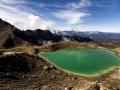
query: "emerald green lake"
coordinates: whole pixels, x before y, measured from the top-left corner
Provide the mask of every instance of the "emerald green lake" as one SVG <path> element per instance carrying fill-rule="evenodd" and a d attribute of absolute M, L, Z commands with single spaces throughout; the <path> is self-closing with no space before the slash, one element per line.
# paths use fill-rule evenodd
<path fill-rule="evenodd" d="M 53 52 L 45 52 L 41 54 L 40 55 L 46 59 L 48 61 L 55 65 L 59 68 L 65 71 L 66 71 L 76 74 L 87 76 L 96 76 L 101 75 L 108 72 L 109 71 L 110 71 L 116 67 L 119 67 L 120 65 L 120 57 L 117 56 L 114 52 L 106 50 L 100 49 L 62 49 L 64 50 L 60 50 Z"/>

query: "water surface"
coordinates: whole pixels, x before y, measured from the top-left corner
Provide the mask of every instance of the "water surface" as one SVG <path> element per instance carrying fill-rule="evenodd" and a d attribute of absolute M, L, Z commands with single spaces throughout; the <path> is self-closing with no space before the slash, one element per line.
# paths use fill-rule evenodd
<path fill-rule="evenodd" d="M 120 59 L 114 52 L 106 50 L 100 49 L 62 49 L 64 50 L 60 50 L 53 52 L 44 52 L 42 55 L 42 56 L 47 59 L 46 60 L 52 63 L 58 67 L 59 68 L 65 71 L 68 71 L 72 73 L 83 75 L 90 76 L 94 76 L 101 75 L 107 72 L 108 71 L 112 70 L 115 66 L 116 67 L 120 66 Z"/>

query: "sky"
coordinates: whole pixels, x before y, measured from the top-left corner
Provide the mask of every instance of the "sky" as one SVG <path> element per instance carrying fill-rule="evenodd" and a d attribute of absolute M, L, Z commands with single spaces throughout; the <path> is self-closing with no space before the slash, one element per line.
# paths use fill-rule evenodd
<path fill-rule="evenodd" d="M 2 18 L 4 20 L 9 22 L 17 27 L 22 30 L 26 30 L 29 29 L 34 30 L 39 28 L 44 30 L 48 29 L 53 30 L 58 30 L 62 31 L 66 30 L 71 31 L 69 30 L 82 31 L 93 31 L 112 32 L 120 32 L 120 0 L 0 0 L 0 18 Z"/>

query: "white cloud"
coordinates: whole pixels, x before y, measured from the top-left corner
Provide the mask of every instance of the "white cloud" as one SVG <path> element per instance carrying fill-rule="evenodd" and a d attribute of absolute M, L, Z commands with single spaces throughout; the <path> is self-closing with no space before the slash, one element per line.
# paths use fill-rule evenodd
<path fill-rule="evenodd" d="M 19 4 L 23 4 L 27 1 L 23 0 L 0 0 L 0 3 L 3 4 L 12 5 Z"/>
<path fill-rule="evenodd" d="M 44 3 L 39 3 L 37 6 L 40 8 L 44 8 L 48 7 L 46 8 L 50 7 L 55 8 L 64 9 L 65 7 L 61 5 L 55 4 L 50 4 L 46 3 L 48 4 Z"/>
<path fill-rule="evenodd" d="M 24 28 L 26 29 L 30 28 L 28 29 L 35 29 L 40 28 L 46 30 L 44 29 L 49 29 L 51 26 L 52 28 L 53 22 L 44 20 L 38 16 L 33 15 L 29 15 L 27 18 L 27 20 L 25 22 Z"/>
<path fill-rule="evenodd" d="M 87 7 L 92 6 L 92 3 L 88 0 L 81 0 L 78 2 L 72 2 L 67 4 L 66 7 L 69 9 L 75 9 Z"/>
<path fill-rule="evenodd" d="M 98 31 L 105 32 L 119 32 L 120 28 L 120 27 L 116 25 L 117 26 L 112 26 L 111 24 L 111 28 L 108 24 L 108 26 L 104 25 L 106 26 L 98 25 L 100 26 L 95 25 L 97 26 L 94 26 L 90 25 L 92 26 L 84 25 L 77 25 L 79 26 L 75 26 L 70 29 L 66 29 L 68 30 L 81 31 L 82 32 L 91 31 L 95 32 L 93 31 L 98 32 Z M 115 28 L 116 28 L 116 29 L 115 30 Z"/>
<path fill-rule="evenodd" d="M 59 21 L 61 21 L 67 25 L 70 25 L 66 27 L 69 28 L 71 28 L 71 26 L 79 24 L 77 25 L 81 25 L 85 20 L 85 17 L 87 17 L 91 15 L 91 14 L 81 11 L 80 12 L 80 8 L 85 8 L 93 5 L 92 4 L 89 0 L 79 0 L 79 2 L 72 2 L 67 4 L 66 6 L 66 10 L 60 10 L 54 13 L 54 16 L 58 18 L 58 19 L 62 19 Z"/>
<path fill-rule="evenodd" d="M 19 2 L 18 0 L 1 0 L 0 2 L 0 18 L 2 18 L 2 19 L 7 21 L 19 28 L 22 29 L 37 29 L 39 28 L 44 29 L 48 29 L 48 27 L 50 28 L 52 27 L 54 23 L 51 21 L 43 19 L 43 17 L 38 16 L 31 13 L 25 12 L 24 10 L 20 10 L 20 9 L 16 7 L 18 6 L 14 6 L 10 5 L 13 4 L 11 1 L 15 1 L 14 4 L 16 3 L 17 5 Z M 8 3 L 6 4 L 10 4 L 8 5 L 7 5 L 3 3 L 1 3 L 3 1 Z M 22 3 L 23 0 L 21 0 Z M 8 1 L 10 2 L 8 2 L 6 1 Z"/>
<path fill-rule="evenodd" d="M 55 13 L 55 16 L 61 19 L 64 19 L 62 20 L 69 24 L 75 24 L 82 23 L 84 21 L 83 18 L 90 15 L 91 14 L 86 13 L 73 10 L 62 10 L 60 11 Z"/>

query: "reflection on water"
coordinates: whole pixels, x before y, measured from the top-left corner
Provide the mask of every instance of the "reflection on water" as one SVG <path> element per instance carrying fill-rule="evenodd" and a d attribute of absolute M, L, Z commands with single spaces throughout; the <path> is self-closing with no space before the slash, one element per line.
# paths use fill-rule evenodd
<path fill-rule="evenodd" d="M 41 55 L 46 58 L 49 61 L 57 66 L 62 69 L 70 72 L 75 73 L 82 75 L 88 75 L 86 76 L 92 75 L 90 76 L 94 75 L 92 76 L 99 74 L 99 75 L 104 73 L 108 71 L 114 67 L 120 66 L 120 59 L 114 52 L 106 50 L 100 49 L 78 49 L 80 50 L 72 49 L 63 49 L 65 50 L 61 50 L 53 52 L 46 52 Z"/>

